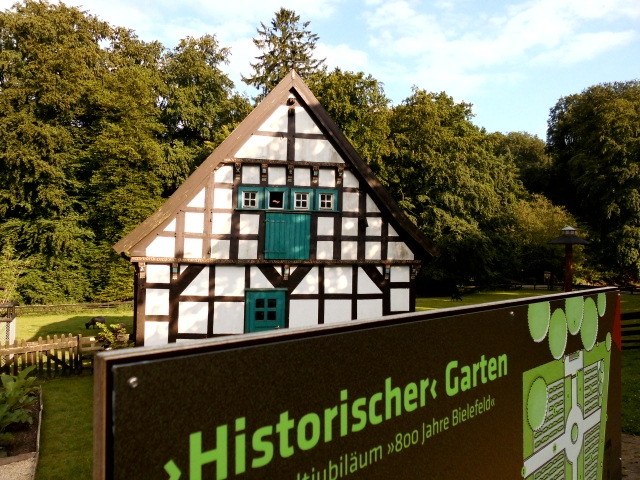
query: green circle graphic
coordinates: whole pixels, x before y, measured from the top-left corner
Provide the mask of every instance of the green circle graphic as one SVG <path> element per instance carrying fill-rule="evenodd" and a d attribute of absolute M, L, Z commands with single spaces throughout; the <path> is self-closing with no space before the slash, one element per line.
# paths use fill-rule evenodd
<path fill-rule="evenodd" d="M 533 303 L 528 306 L 528 324 L 531 337 L 534 341 L 539 343 L 546 337 L 549 326 L 550 314 L 550 302 L 541 302 L 539 303 Z"/>
<path fill-rule="evenodd" d="M 598 312 L 601 317 L 603 316 L 606 310 L 606 294 L 602 293 L 599 293 L 597 297 L 597 306 Z"/>
<path fill-rule="evenodd" d="M 583 345 L 587 351 L 591 351 L 595 344 L 597 338 L 598 326 L 598 313 L 596 305 L 592 298 L 586 298 L 584 306 L 584 317 L 580 332 Z"/>
<path fill-rule="evenodd" d="M 583 297 L 574 297 L 566 299 L 565 306 L 566 315 L 568 330 L 571 335 L 576 335 L 580 330 L 583 318 L 584 305 L 584 301 Z"/>
<path fill-rule="evenodd" d="M 549 345 L 551 353 L 555 359 L 560 359 L 564 354 L 567 341 L 567 323 L 564 311 L 561 309 L 556 309 L 553 313 L 551 317 L 549 329 Z"/>
<path fill-rule="evenodd" d="M 606 341 L 606 349 L 607 351 L 611 351 L 612 341 L 612 337 L 610 332 L 607 332 Z"/>
<path fill-rule="evenodd" d="M 527 401 L 527 416 L 529 424 L 533 430 L 537 430 L 541 428 L 544 422 L 547 406 L 547 387 L 546 383 L 542 377 L 538 377 L 533 382 L 530 389 Z"/>
<path fill-rule="evenodd" d="M 578 440 L 579 428 L 577 424 L 573 424 L 572 428 L 571 429 L 571 440 L 574 445 L 577 441 Z"/>

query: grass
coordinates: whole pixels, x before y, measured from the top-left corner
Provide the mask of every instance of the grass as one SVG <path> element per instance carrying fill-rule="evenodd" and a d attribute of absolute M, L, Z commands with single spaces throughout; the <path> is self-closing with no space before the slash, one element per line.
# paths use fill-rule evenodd
<path fill-rule="evenodd" d="M 454 301 L 449 297 L 422 297 L 416 299 L 416 311 L 450 308 L 461 306 L 510 300 L 535 296 L 546 295 L 550 293 L 560 293 L 556 291 L 552 292 L 546 290 L 523 289 L 521 290 L 516 290 L 489 292 L 478 292 L 462 295 L 462 301 Z M 637 296 L 640 300 L 640 295 Z"/>

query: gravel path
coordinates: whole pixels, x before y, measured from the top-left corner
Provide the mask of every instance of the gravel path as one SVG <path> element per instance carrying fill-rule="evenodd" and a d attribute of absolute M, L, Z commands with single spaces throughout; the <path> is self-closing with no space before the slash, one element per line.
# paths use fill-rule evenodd
<path fill-rule="evenodd" d="M 0 480 L 33 480 L 35 476 L 36 462 L 36 456 L 23 460 L 10 463 L 0 466 Z"/>

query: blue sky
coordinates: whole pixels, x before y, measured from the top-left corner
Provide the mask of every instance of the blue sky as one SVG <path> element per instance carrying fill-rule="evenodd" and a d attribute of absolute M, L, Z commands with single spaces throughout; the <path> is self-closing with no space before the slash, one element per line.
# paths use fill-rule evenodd
<path fill-rule="evenodd" d="M 231 63 L 224 68 L 240 92 L 256 93 L 241 81 L 240 74 L 251 74 L 250 63 L 258 53 L 251 42 L 260 22 L 268 23 L 280 6 L 295 10 L 318 36 L 317 57 L 326 57 L 327 66 L 368 73 L 384 83 L 386 95 L 397 105 L 410 95 L 412 86 L 435 92 L 444 91 L 458 101 L 473 103 L 474 123 L 491 131 L 525 131 L 545 139 L 549 111 L 562 96 L 573 94 L 597 83 L 640 79 L 640 0 L 537 0 L 506 2 L 494 0 L 305 0 L 185 0 L 67 0 L 66 4 L 80 7 L 110 23 L 132 29 L 145 41 L 158 40 L 168 48 L 174 47 L 182 37 L 215 34 L 221 45 L 232 49 Z M 14 0 L 0 0 L 0 9 L 10 8 Z"/>

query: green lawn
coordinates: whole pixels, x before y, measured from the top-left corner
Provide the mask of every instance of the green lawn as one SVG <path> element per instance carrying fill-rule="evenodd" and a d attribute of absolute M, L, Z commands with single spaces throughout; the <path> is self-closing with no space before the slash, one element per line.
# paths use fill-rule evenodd
<path fill-rule="evenodd" d="M 546 295 L 550 293 L 559 293 L 558 291 L 552 292 L 540 289 L 523 289 L 521 290 L 516 290 L 492 292 L 476 292 L 468 294 L 462 294 L 462 301 L 453 301 L 449 296 L 445 297 L 422 297 L 416 299 L 416 311 L 440 309 L 494 302 L 518 299 L 533 296 L 537 296 Z"/>

